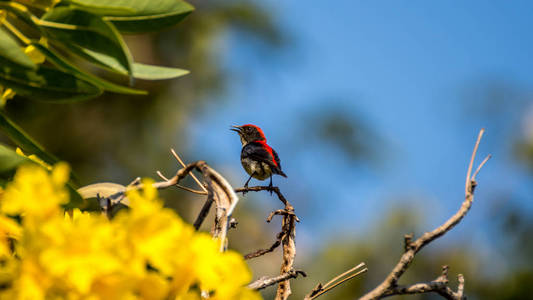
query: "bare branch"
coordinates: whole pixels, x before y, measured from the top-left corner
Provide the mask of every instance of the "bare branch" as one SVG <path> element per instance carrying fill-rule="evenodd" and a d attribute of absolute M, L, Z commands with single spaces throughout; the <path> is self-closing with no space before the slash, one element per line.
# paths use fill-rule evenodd
<path fill-rule="evenodd" d="M 481 168 L 491 156 L 489 156 L 481 163 L 471 177 L 474 162 L 479 145 L 485 129 L 481 129 L 478 135 L 470 161 L 467 172 L 465 188 L 465 198 L 459 210 L 442 225 L 429 232 L 424 233 L 423 235 L 413 242 L 411 242 L 411 238 L 405 238 L 406 244 L 405 251 L 400 260 L 383 282 L 371 291 L 360 298 L 365 300 L 382 298 L 388 293 L 395 292 L 399 293 L 397 282 L 410 265 L 416 254 L 426 245 L 443 235 L 450 230 L 461 221 L 468 212 L 471 207 L 472 203 L 476 184 L 475 177 L 479 172 Z M 427 288 L 439 284 L 433 283 L 425 283 L 417 287 Z M 460 296 L 455 296 L 451 299 L 463 299 L 462 291 Z M 400 291 L 407 293 L 411 289 L 407 288 Z M 442 292 L 438 293 L 442 295 L 446 293 Z M 446 291 L 450 288 L 446 287 Z"/>
<path fill-rule="evenodd" d="M 254 186 L 256 187 L 241 188 L 235 189 L 235 192 L 242 192 L 243 194 L 250 191 L 265 191 L 274 192 L 286 208 L 274 211 L 267 217 L 267 222 L 270 222 L 275 215 L 280 215 L 283 217 L 282 222 L 282 229 L 278 236 L 281 240 L 283 251 L 282 263 L 280 273 L 282 275 L 290 272 L 293 268 L 296 253 L 295 240 L 295 223 L 300 221 L 294 212 L 294 208 L 283 195 L 278 187 L 262 186 Z M 279 282 L 275 300 L 286 300 L 291 293 L 290 285 L 290 281 L 287 279 Z M 260 250 L 250 254 L 251 255 L 268 253 L 270 249 Z M 272 251 L 278 246 L 276 241 L 272 247 Z"/>
<path fill-rule="evenodd" d="M 263 277 L 249 284 L 247 287 L 254 290 L 259 290 L 283 281 L 293 278 L 297 278 L 298 275 L 302 275 L 303 277 L 307 276 L 305 272 L 298 270 L 290 270 L 290 271 L 284 274 L 274 277 Z"/>
<path fill-rule="evenodd" d="M 285 234 L 284 232 L 280 232 L 277 236 L 277 240 L 270 247 L 266 249 L 260 249 L 251 253 L 245 255 L 244 258 L 246 260 L 258 257 L 263 255 L 269 253 L 273 252 L 276 248 L 280 246 Z"/>
<path fill-rule="evenodd" d="M 458 282 L 459 282 L 457 294 L 457 298 L 458 298 L 462 299 L 466 297 L 464 297 L 464 288 L 465 282 L 463 274 L 459 274 L 458 277 Z"/>
<path fill-rule="evenodd" d="M 414 236 L 412 233 L 410 234 L 405 234 L 404 237 L 404 251 L 408 252 L 407 251 L 412 248 L 412 240 Z"/>
<path fill-rule="evenodd" d="M 458 291 L 454 292 L 451 288 L 448 287 L 448 266 L 443 266 L 443 270 L 441 276 L 430 282 L 418 283 L 410 285 L 400 285 L 393 287 L 386 292 L 382 297 L 387 297 L 395 295 L 428 293 L 431 292 L 437 293 L 444 298 L 452 300 L 464 299 L 463 294 L 464 283 L 464 279 L 462 275 L 459 275 L 459 284 Z M 460 284 L 462 279 L 462 285 Z"/>
<path fill-rule="evenodd" d="M 203 222 L 207 216 L 212 205 L 214 203 L 213 194 L 208 192 L 208 196 L 205 203 L 204 204 L 193 225 L 196 230 L 199 230 Z"/>
<path fill-rule="evenodd" d="M 255 187 L 239 188 L 235 189 L 235 192 L 239 193 L 240 192 L 244 194 L 244 193 L 252 191 L 258 192 L 259 191 L 268 191 L 276 193 L 276 194 L 278 198 L 285 206 L 289 205 L 292 207 L 280 191 L 278 187 L 262 186 L 253 186 Z"/>

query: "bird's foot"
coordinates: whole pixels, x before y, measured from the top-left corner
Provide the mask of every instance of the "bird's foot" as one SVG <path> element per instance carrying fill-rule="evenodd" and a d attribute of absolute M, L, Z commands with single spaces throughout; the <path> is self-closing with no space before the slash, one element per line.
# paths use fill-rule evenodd
<path fill-rule="evenodd" d="M 243 192 L 242 190 L 243 197 L 248 191 L 248 184 L 245 184 L 243 188 Z"/>

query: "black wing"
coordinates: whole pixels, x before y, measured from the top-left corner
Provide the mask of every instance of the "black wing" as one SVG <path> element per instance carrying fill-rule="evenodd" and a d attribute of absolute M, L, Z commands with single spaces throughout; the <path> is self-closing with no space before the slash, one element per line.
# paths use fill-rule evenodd
<path fill-rule="evenodd" d="M 287 176 L 282 172 L 279 158 L 276 152 L 271 148 L 267 145 L 264 145 L 258 142 L 251 142 L 242 148 L 241 154 L 241 158 L 249 158 L 256 161 L 267 163 L 275 174 L 279 174 L 285 177 Z"/>
<path fill-rule="evenodd" d="M 278 166 L 277 170 L 275 170 L 279 173 L 276 173 L 284 177 L 287 177 L 285 173 L 282 171 L 281 164 L 279 157 L 277 153 L 274 149 L 271 148 L 272 152 L 272 153 L 274 156 L 274 158 Z"/>

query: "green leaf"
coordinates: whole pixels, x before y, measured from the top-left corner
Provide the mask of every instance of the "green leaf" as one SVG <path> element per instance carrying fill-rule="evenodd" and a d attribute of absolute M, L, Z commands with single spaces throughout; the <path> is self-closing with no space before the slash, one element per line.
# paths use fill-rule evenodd
<path fill-rule="evenodd" d="M 176 78 L 185 75 L 189 73 L 189 71 L 184 69 L 168 67 L 150 65 L 139 63 L 133 63 L 133 77 L 138 79 L 151 80 L 159 80 Z M 127 71 L 117 64 L 115 64 L 111 61 L 107 61 L 110 65 L 111 68 L 100 62 L 103 61 L 107 58 L 96 53 L 93 53 L 94 57 L 99 57 L 99 59 L 92 62 L 97 64 L 109 70 L 123 75 L 127 75 Z"/>
<path fill-rule="evenodd" d="M 102 90 L 91 83 L 65 72 L 40 65 L 37 70 L 28 69 L 21 66 L 5 60 L 0 55 L 0 84 L 6 87 L 12 88 L 18 94 L 43 101 L 54 102 L 66 102 L 83 100 L 95 97 L 101 94 Z"/>
<path fill-rule="evenodd" d="M 39 143 L 34 140 L 21 128 L 6 116 L 4 112 L 0 112 L 0 129 L 19 147 L 25 152 L 36 155 L 45 162 L 50 165 L 53 165 L 59 161 L 56 157 L 46 151 Z M 15 153 L 17 156 L 21 157 L 21 156 Z"/>
<path fill-rule="evenodd" d="M 31 163 L 32 161 L 18 154 L 13 150 L 1 144 L 0 145 L 0 173 L 3 180 L 5 175 L 9 174 L 10 176 L 18 166 L 24 163 Z"/>
<path fill-rule="evenodd" d="M 170 79 L 178 77 L 185 75 L 190 72 L 187 70 L 176 68 L 167 67 L 150 65 L 139 63 L 134 63 L 133 67 L 134 77 L 136 78 L 148 80 L 155 80 Z"/>
<path fill-rule="evenodd" d="M 57 7 L 44 14 L 39 24 L 49 38 L 53 41 L 58 41 L 69 50 L 93 62 L 97 62 L 113 69 L 119 66 L 121 70 L 125 70 L 130 77 L 132 73 L 132 57 L 126 45 L 121 36 L 112 23 L 102 19 L 102 17 L 79 9 L 67 7 Z"/>
<path fill-rule="evenodd" d="M 194 7 L 184 1 L 178 0 L 69 0 L 68 2 L 86 9 L 95 8 L 91 11 L 106 16 L 106 20 L 112 21 L 119 31 L 127 33 L 140 33 L 160 30 L 175 25 L 183 19 L 194 10 Z"/>
<path fill-rule="evenodd" d="M 77 77 L 85 80 L 104 90 L 122 94 L 143 95 L 147 94 L 147 92 L 143 90 L 139 90 L 119 85 L 97 77 L 89 73 L 84 72 L 68 61 L 63 57 L 56 52 L 37 42 L 30 43 L 39 50 L 47 59 L 51 63 L 63 71 L 70 73 L 77 76 Z"/>
<path fill-rule="evenodd" d="M 6 32 L 0 27 L 0 55 L 4 58 L 12 61 L 27 68 L 36 69 L 37 65 L 31 61 L 31 60 L 24 52 L 17 42 Z"/>

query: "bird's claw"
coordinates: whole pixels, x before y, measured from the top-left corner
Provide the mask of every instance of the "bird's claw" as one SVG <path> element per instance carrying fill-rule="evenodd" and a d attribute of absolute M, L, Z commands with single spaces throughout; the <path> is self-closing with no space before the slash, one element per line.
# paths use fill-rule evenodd
<path fill-rule="evenodd" d="M 245 184 L 243 188 L 245 189 L 242 191 L 243 197 L 248 191 L 248 184 Z"/>

